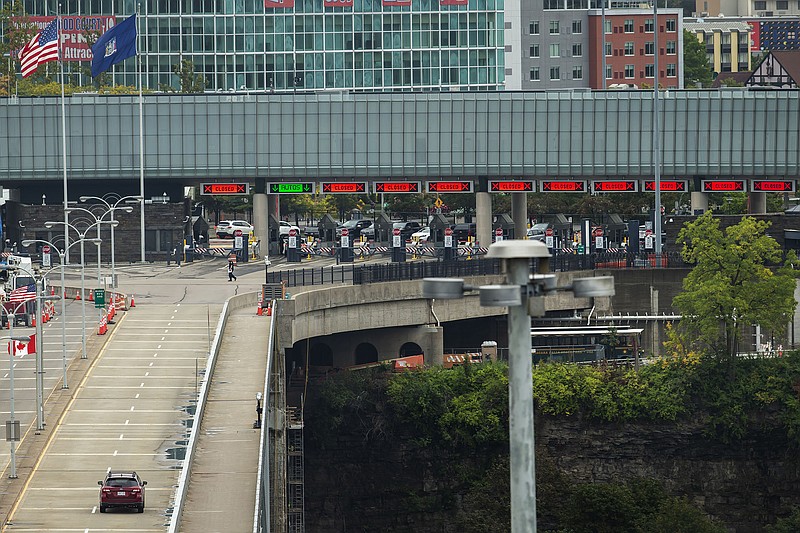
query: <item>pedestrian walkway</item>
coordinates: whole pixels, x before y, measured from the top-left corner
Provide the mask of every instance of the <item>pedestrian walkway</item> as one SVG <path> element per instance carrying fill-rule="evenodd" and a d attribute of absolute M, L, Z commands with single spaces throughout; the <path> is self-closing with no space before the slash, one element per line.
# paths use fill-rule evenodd
<path fill-rule="evenodd" d="M 252 530 L 258 463 L 260 431 L 252 427 L 256 417 L 256 393 L 263 390 L 268 342 L 268 330 L 271 318 L 256 315 L 251 307 L 232 311 L 227 321 L 210 386 L 208 398 L 198 434 L 198 440 L 181 521 L 181 531 L 186 533 L 243 532 Z"/>

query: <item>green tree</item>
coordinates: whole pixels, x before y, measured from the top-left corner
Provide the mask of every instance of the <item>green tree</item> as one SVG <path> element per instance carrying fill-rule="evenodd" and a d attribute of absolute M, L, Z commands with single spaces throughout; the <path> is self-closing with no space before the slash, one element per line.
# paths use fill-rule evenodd
<path fill-rule="evenodd" d="M 688 30 L 684 30 L 684 86 L 687 88 L 694 88 L 698 82 L 703 87 L 710 87 L 713 81 L 713 75 L 703 43 L 697 40 L 697 36 Z"/>
<path fill-rule="evenodd" d="M 177 75 L 180 81 L 180 93 L 202 93 L 205 89 L 206 85 L 206 81 L 203 75 L 195 73 L 195 68 L 194 63 L 190 60 L 182 58 L 179 63 L 172 66 L 173 73 Z"/>
<path fill-rule="evenodd" d="M 10 95 L 14 89 L 12 78 L 16 77 L 18 61 L 15 54 L 37 33 L 24 7 L 24 3 L 20 0 L 13 0 L 8 2 L 3 2 L 0 8 L 0 25 L 3 29 L 3 37 L 0 41 L 0 94 Z"/>
<path fill-rule="evenodd" d="M 670 333 L 679 344 L 703 352 L 710 351 L 730 361 L 736 353 L 741 326 L 756 324 L 781 336 L 796 304 L 794 299 L 795 275 L 792 269 L 796 261 L 795 253 L 789 252 L 781 268 L 782 253 L 778 243 L 765 232 L 770 223 L 745 216 L 738 224 L 721 229 L 719 220 L 709 211 L 692 222 L 688 223 L 679 231 L 678 244 L 683 246 L 681 253 L 684 261 L 695 266 L 683 280 L 683 291 L 673 299 L 673 304 L 682 314 L 682 319 Z"/>

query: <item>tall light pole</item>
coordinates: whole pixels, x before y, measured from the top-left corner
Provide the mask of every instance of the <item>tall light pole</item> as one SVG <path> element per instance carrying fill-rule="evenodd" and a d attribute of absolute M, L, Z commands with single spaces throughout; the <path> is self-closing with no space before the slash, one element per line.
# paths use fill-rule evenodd
<path fill-rule="evenodd" d="M 73 225 L 69 223 L 61 221 L 49 221 L 45 223 L 45 227 L 49 229 L 56 225 L 65 225 L 67 230 L 72 229 L 78 233 L 79 238 L 76 242 L 80 244 L 81 272 L 81 290 L 82 312 L 82 352 L 81 359 L 87 359 L 86 346 L 86 329 L 85 288 L 85 275 L 84 244 L 85 241 L 93 242 L 99 246 L 102 240 L 95 238 L 87 238 L 86 235 L 94 224 L 88 226 L 82 233 Z"/>
<path fill-rule="evenodd" d="M 115 222 L 114 213 L 116 211 L 121 210 L 127 213 L 132 213 L 133 207 L 128 205 L 120 207 L 117 206 L 124 201 L 131 200 L 141 200 L 142 196 L 135 196 L 131 195 L 119 198 L 112 205 L 104 198 L 93 196 L 82 196 L 78 199 L 82 202 L 86 202 L 89 200 L 95 200 L 102 203 L 107 207 L 107 211 L 100 217 L 102 219 L 106 214 L 111 213 L 110 221 Z M 111 226 L 111 259 L 112 281 L 112 288 L 116 288 L 115 259 L 115 254 L 114 223 Z"/>
<path fill-rule="evenodd" d="M 613 276 L 574 279 L 571 286 L 557 288 L 555 275 L 549 274 L 549 251 L 544 243 L 538 241 L 510 240 L 494 243 L 489 248 L 487 258 L 500 259 L 507 274 L 507 284 L 476 287 L 465 285 L 464 279 L 442 278 L 423 278 L 422 291 L 424 297 L 435 299 L 461 299 L 465 292 L 479 290 L 481 307 L 508 307 L 510 484 L 511 492 L 511 533 L 535 533 L 537 528 L 536 511 L 534 427 L 534 413 L 532 387 L 531 316 L 544 316 L 545 310 L 544 295 L 558 291 L 571 291 L 577 298 L 614 295 Z M 531 266 L 534 260 L 537 274 L 531 274 Z"/>
<path fill-rule="evenodd" d="M 81 211 L 92 217 L 93 223 L 88 226 L 87 228 L 97 225 L 97 232 L 96 243 L 98 247 L 97 250 L 97 278 L 98 286 L 102 286 L 101 261 L 101 249 L 100 244 L 101 240 L 100 235 L 101 224 L 109 224 L 112 228 L 120 223 L 115 220 L 103 220 L 103 217 L 111 211 L 108 211 L 99 217 L 92 211 L 88 209 L 80 207 L 71 207 L 68 211 L 70 212 Z"/>
<path fill-rule="evenodd" d="M 44 427 L 43 398 L 43 346 L 42 313 L 42 305 L 45 300 L 54 300 L 61 297 L 55 296 L 46 296 L 42 294 L 44 280 L 44 276 L 41 275 L 37 277 L 35 273 L 19 265 L 9 265 L 0 265 L 0 270 L 15 271 L 20 271 L 25 273 L 33 279 L 35 287 L 36 338 L 39 338 L 39 346 L 37 347 L 35 359 L 36 367 L 36 396 L 37 418 L 37 431 L 41 431 Z"/>
<path fill-rule="evenodd" d="M 68 389 L 67 372 L 66 337 L 66 312 L 65 308 L 66 304 L 65 291 L 65 261 L 66 253 L 70 248 L 78 243 L 78 240 L 72 243 L 60 250 L 51 242 L 41 239 L 34 239 L 30 240 L 23 240 L 22 244 L 25 248 L 36 243 L 40 243 L 48 245 L 57 251 L 60 259 L 61 303 L 62 348 L 63 378 L 62 389 Z"/>
<path fill-rule="evenodd" d="M 655 189 L 654 230 L 656 237 L 655 244 L 656 264 L 659 268 L 661 264 L 660 256 L 662 252 L 661 217 L 661 197 L 660 152 L 659 115 L 659 66 L 658 57 L 659 53 L 658 46 L 658 21 L 657 0 L 653 0 L 653 12 L 654 18 L 653 22 L 654 44 L 654 90 L 653 123 L 654 127 L 653 136 L 653 157 Z"/>

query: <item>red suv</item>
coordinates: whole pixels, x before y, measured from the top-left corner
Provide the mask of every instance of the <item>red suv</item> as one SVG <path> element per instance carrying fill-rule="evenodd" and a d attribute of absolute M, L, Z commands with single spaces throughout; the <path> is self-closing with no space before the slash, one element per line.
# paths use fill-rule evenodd
<path fill-rule="evenodd" d="M 109 508 L 119 507 L 124 508 L 136 508 L 139 513 L 143 513 L 145 504 L 145 491 L 144 486 L 148 483 L 141 480 L 135 471 L 109 471 L 103 481 L 97 481 L 100 486 L 99 503 L 100 512 L 103 513 Z"/>

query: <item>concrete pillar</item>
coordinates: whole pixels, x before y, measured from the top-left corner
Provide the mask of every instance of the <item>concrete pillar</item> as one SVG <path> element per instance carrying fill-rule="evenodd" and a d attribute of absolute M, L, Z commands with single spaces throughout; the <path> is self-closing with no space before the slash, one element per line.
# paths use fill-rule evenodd
<path fill-rule="evenodd" d="M 511 199 L 512 203 L 511 215 L 514 222 L 514 239 L 525 239 L 527 232 L 527 193 L 521 192 L 514 192 Z"/>
<path fill-rule="evenodd" d="M 691 208 L 692 214 L 701 214 L 708 210 L 708 194 L 701 192 L 691 192 Z"/>
<path fill-rule="evenodd" d="M 427 338 L 427 342 L 422 346 L 424 351 L 424 362 L 426 366 L 439 366 L 443 364 L 443 351 L 444 349 L 443 330 L 442 326 L 424 325 L 419 327 Z"/>
<path fill-rule="evenodd" d="M 479 245 L 487 247 L 492 243 L 492 210 L 490 193 L 488 193 L 488 177 L 479 177 L 476 182 L 476 235 Z"/>
<path fill-rule="evenodd" d="M 274 216 L 276 220 L 280 220 L 280 212 L 279 195 L 275 194 L 272 194 L 267 196 L 267 215 L 266 234 L 268 237 L 272 229 L 279 236 L 280 228 L 271 228 L 269 225 L 271 219 L 270 216 Z M 263 254 L 267 249 L 271 255 L 277 255 L 281 252 L 279 243 L 269 243 L 269 239 L 262 241 L 261 249 Z"/>
<path fill-rule="evenodd" d="M 766 214 L 766 192 L 750 192 L 748 198 L 748 214 Z"/>
<path fill-rule="evenodd" d="M 265 178 L 256 178 L 255 183 L 255 191 L 253 197 L 253 222 L 255 238 L 261 242 L 260 249 L 263 257 L 268 254 L 267 223 L 268 216 L 267 209 L 268 197 L 265 190 L 266 184 Z"/>

